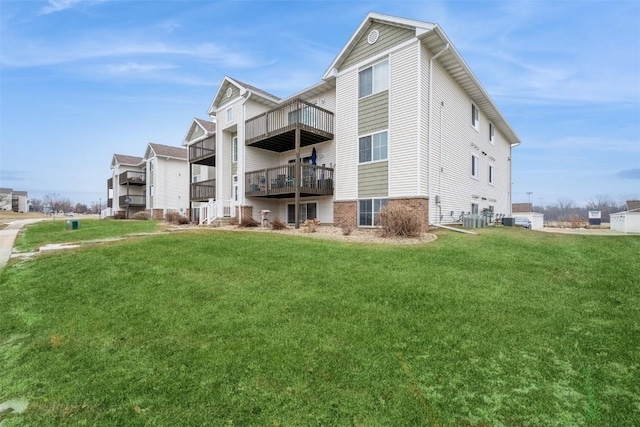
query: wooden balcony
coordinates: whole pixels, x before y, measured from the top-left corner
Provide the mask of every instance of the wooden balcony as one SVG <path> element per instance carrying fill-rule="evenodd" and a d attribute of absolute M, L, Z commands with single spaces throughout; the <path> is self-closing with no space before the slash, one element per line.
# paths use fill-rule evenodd
<path fill-rule="evenodd" d="M 215 137 L 211 137 L 193 144 L 188 147 L 189 153 L 189 163 L 191 163 L 209 166 L 215 166 Z"/>
<path fill-rule="evenodd" d="M 216 195 L 215 186 L 215 179 L 208 180 L 194 183 L 191 184 L 190 195 L 190 201 L 205 201 L 211 199 L 215 199 L 215 193 Z"/>
<path fill-rule="evenodd" d="M 300 129 L 300 147 L 306 146 L 334 139 L 334 117 L 333 113 L 301 99 L 294 99 L 278 107 L 246 121 L 245 126 L 245 144 L 251 146 L 277 152 L 282 152 L 295 149 L 296 144 L 295 139 L 296 129 Z"/>
<path fill-rule="evenodd" d="M 130 200 L 129 207 L 146 207 L 146 196 L 142 195 L 125 195 L 119 197 L 119 208 L 126 208 L 127 204 L 126 202 L 127 196 Z"/>
<path fill-rule="evenodd" d="M 125 171 L 119 175 L 119 185 L 129 185 L 142 186 L 146 185 L 146 173 L 139 171 Z"/>
<path fill-rule="evenodd" d="M 296 172 L 295 164 L 290 164 L 248 172 L 245 175 L 245 196 L 277 198 L 291 198 L 295 196 L 296 190 Z M 319 166 L 308 164 L 301 164 L 300 197 L 333 195 L 333 186 L 334 172 L 333 168 Z"/>

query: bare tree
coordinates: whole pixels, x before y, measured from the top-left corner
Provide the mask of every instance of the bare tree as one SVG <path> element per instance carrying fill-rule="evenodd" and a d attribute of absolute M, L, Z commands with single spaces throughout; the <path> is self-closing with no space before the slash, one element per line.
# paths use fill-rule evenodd
<path fill-rule="evenodd" d="M 44 203 L 41 199 L 35 198 L 31 199 L 29 199 L 29 201 L 30 211 L 37 212 L 43 212 L 44 208 Z"/>
<path fill-rule="evenodd" d="M 559 211 L 559 221 L 565 221 L 569 220 L 570 215 L 574 205 L 574 201 L 571 199 L 566 197 L 562 197 L 558 199 L 557 204 Z"/>
<path fill-rule="evenodd" d="M 56 193 L 45 195 L 44 200 L 45 204 L 51 208 L 53 212 L 71 212 L 73 207 L 72 202 L 68 198 L 64 198 L 60 196 L 60 195 Z"/>

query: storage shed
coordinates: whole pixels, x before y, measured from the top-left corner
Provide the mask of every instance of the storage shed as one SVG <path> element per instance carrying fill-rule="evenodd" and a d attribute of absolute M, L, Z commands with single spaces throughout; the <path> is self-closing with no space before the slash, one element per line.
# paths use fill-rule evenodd
<path fill-rule="evenodd" d="M 626 233 L 640 233 L 640 200 L 629 200 L 627 203 L 627 210 L 625 211 L 610 214 L 610 226 L 611 230 Z"/>
<path fill-rule="evenodd" d="M 528 218 L 531 223 L 531 230 L 540 229 L 544 227 L 544 214 L 532 211 L 532 203 L 512 203 L 512 217 L 523 217 Z"/>

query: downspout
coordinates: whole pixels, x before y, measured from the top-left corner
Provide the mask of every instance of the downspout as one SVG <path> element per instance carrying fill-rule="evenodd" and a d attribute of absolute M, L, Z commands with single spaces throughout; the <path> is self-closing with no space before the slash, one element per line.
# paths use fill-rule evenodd
<path fill-rule="evenodd" d="M 429 87 L 428 102 L 429 106 L 428 127 L 428 177 L 427 196 L 429 201 L 429 205 L 431 205 L 431 199 L 432 191 L 431 193 L 432 179 L 432 163 L 431 159 L 432 143 L 432 102 L 433 94 L 432 96 L 433 76 L 433 61 L 450 48 L 450 46 L 448 42 L 444 48 L 434 55 L 431 58 L 429 62 Z M 429 216 L 431 216 L 431 209 L 429 209 Z M 431 225 L 431 222 L 428 218 L 428 221 Z"/>

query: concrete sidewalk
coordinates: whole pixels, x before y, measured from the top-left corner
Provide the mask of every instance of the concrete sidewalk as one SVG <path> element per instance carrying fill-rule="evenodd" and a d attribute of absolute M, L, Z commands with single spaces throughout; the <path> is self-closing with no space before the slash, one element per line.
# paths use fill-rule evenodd
<path fill-rule="evenodd" d="M 20 229 L 25 225 L 45 220 L 47 218 L 37 218 L 35 219 L 16 220 L 9 223 L 6 228 L 0 230 L 0 269 L 4 268 L 11 256 L 14 243 Z"/>

